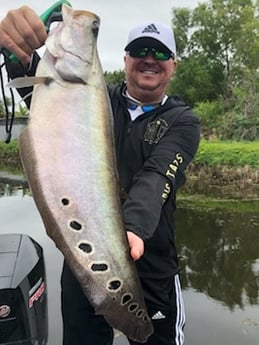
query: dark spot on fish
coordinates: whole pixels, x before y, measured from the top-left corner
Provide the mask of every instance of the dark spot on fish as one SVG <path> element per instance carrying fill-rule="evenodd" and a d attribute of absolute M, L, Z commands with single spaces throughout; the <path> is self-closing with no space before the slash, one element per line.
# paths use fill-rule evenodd
<path fill-rule="evenodd" d="M 82 229 L 82 226 L 79 222 L 75 221 L 71 221 L 70 223 L 70 227 L 75 230 L 77 230 L 77 231 Z"/>
<path fill-rule="evenodd" d="M 134 303 L 130 304 L 128 308 L 129 312 L 133 312 L 138 308 L 138 304 Z"/>
<path fill-rule="evenodd" d="M 124 305 L 128 303 L 128 302 L 132 300 L 133 296 L 132 298 L 132 295 L 128 294 L 124 294 L 122 297 L 121 302 L 122 305 Z"/>
<path fill-rule="evenodd" d="M 65 198 L 61 198 L 63 199 L 61 201 L 64 206 L 65 206 L 69 205 L 70 201 L 69 203 L 69 199 Z"/>
<path fill-rule="evenodd" d="M 92 252 L 92 246 L 90 244 L 86 243 L 80 243 L 79 248 L 80 249 L 84 252 L 88 254 Z"/>
<path fill-rule="evenodd" d="M 121 282 L 118 280 L 112 280 L 114 281 L 110 281 L 109 284 L 108 289 L 111 290 L 118 290 L 121 286 Z"/>
<path fill-rule="evenodd" d="M 46 77 L 44 83 L 46 86 L 50 85 L 50 83 L 54 81 L 54 79 L 50 77 Z"/>
<path fill-rule="evenodd" d="M 143 316 L 143 321 L 145 322 L 149 321 L 149 319 L 146 314 Z"/>
<path fill-rule="evenodd" d="M 144 310 L 142 309 L 141 309 L 137 311 L 136 315 L 138 318 L 142 318 L 144 314 Z M 144 318 L 146 316 L 145 314 Z"/>
<path fill-rule="evenodd" d="M 92 31 L 95 37 L 99 36 L 98 35 L 99 30 L 99 26 L 100 24 L 98 20 L 94 20 L 92 24 Z"/>
<path fill-rule="evenodd" d="M 100 263 L 102 264 L 92 264 L 91 269 L 92 271 L 96 272 L 100 271 L 101 272 L 107 271 L 108 269 L 108 265 L 104 263 Z"/>

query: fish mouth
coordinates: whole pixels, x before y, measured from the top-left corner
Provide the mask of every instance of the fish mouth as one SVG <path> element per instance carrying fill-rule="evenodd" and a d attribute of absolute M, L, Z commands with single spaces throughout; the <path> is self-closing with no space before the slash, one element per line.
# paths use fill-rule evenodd
<path fill-rule="evenodd" d="M 84 56 L 79 54 L 79 53 L 77 54 L 74 52 L 64 48 L 65 47 L 63 47 L 65 54 L 67 54 L 72 57 L 75 58 L 79 59 L 79 60 L 88 65 L 92 65 L 92 63 L 91 59 L 88 58 Z"/>

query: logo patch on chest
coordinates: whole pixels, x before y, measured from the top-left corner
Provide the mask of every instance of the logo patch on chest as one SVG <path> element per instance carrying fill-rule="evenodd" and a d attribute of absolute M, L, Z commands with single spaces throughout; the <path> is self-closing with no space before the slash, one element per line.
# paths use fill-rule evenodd
<path fill-rule="evenodd" d="M 158 119 L 156 120 L 151 122 L 147 125 L 146 130 L 144 136 L 144 141 L 152 145 L 152 144 L 156 144 L 159 142 L 166 132 L 168 128 L 168 126 L 167 122 L 163 119 Z"/>

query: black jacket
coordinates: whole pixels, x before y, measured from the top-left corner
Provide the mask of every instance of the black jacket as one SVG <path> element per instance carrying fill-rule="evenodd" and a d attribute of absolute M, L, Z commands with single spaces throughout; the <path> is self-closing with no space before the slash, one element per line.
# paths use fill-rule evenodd
<path fill-rule="evenodd" d="M 185 182 L 184 170 L 193 158 L 198 148 L 200 133 L 199 121 L 188 106 L 180 99 L 176 97 L 169 97 L 164 105 L 140 116 L 132 122 L 128 111 L 126 102 L 122 94 L 124 84 L 113 88 L 108 88 L 114 116 L 114 128 L 118 169 L 120 181 L 123 212 L 126 229 L 138 234 L 145 242 L 145 251 L 143 257 L 136 262 L 140 276 L 144 278 L 164 278 L 172 276 L 178 272 L 177 254 L 175 244 L 175 229 L 174 222 L 175 196 L 176 192 Z M 7 71 L 11 78 L 24 75 L 24 71 L 16 64 L 7 63 Z M 39 58 L 35 54 L 33 66 L 27 75 L 34 75 Z M 28 88 L 18 90 L 23 97 L 32 90 Z M 31 98 L 27 98 L 26 102 L 29 108 Z"/>
<path fill-rule="evenodd" d="M 164 105 L 140 116 L 136 120 L 131 121 L 126 102 L 122 94 L 123 85 L 109 89 L 113 111 L 118 170 L 122 192 L 124 194 L 123 211 L 126 229 L 134 232 L 145 240 L 145 255 L 136 263 L 141 277 L 160 278 L 171 276 L 178 272 L 177 255 L 175 245 L 175 228 L 174 223 L 175 193 L 185 182 L 184 170 L 193 158 L 198 148 L 200 133 L 199 121 L 188 106 L 178 97 L 169 97 Z"/>

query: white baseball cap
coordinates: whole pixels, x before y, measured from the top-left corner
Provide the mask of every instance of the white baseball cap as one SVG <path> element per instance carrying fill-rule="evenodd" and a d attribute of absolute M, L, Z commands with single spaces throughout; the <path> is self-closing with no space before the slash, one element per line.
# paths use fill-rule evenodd
<path fill-rule="evenodd" d="M 165 25 L 158 22 L 150 21 L 152 22 L 147 22 L 136 27 L 131 30 L 128 37 L 128 41 L 124 51 L 128 51 L 132 48 L 138 47 L 140 44 L 143 48 L 143 44 L 148 44 L 150 45 L 155 43 L 156 45 L 164 47 L 176 56 L 176 47 L 174 34 L 173 30 L 169 27 Z"/>

